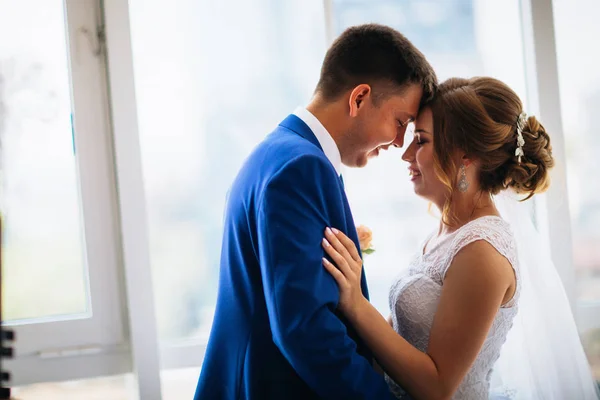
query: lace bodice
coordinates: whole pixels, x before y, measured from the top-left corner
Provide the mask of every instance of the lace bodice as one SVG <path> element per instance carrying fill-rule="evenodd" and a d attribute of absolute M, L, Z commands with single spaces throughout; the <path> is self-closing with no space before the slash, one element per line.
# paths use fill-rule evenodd
<path fill-rule="evenodd" d="M 507 259 L 515 270 L 517 281 L 515 294 L 511 300 L 500 308 L 496 316 L 481 350 L 472 367 L 463 380 L 453 398 L 463 400 L 478 399 L 487 399 L 492 368 L 500 353 L 501 348 L 512 325 L 513 319 L 517 312 L 517 304 L 520 292 L 519 273 L 514 237 L 508 224 L 499 217 L 485 216 L 472 221 L 447 236 L 423 252 L 424 245 L 410 263 L 408 272 L 395 281 L 390 290 L 389 301 L 394 329 L 410 343 L 423 352 L 427 351 L 431 327 L 438 305 L 446 273 L 457 253 L 468 244 L 480 240 L 485 240 Z M 405 395 L 402 389 L 386 376 L 389 385 L 399 398 Z"/>

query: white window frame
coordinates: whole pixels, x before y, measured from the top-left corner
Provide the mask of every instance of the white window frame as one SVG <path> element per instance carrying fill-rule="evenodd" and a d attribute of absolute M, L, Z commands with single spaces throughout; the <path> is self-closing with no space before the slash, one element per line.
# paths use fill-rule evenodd
<path fill-rule="evenodd" d="M 128 0 L 100 0 L 105 25 L 109 79 L 110 103 L 114 151 L 121 227 L 120 237 L 122 246 L 127 315 L 129 324 L 128 341 L 131 345 L 130 354 L 135 381 L 136 398 L 147 400 L 161 400 L 161 389 L 157 323 L 155 313 L 145 194 L 138 124 L 129 10 Z"/>
<path fill-rule="evenodd" d="M 25 324 L 17 322 L 10 327 L 16 332 L 15 359 L 8 361 L 5 368 L 12 373 L 11 385 L 18 386 L 34 383 L 80 379 L 133 372 L 135 381 L 133 397 L 151 400 L 161 398 L 156 322 L 152 287 L 141 157 L 138 136 L 128 4 L 127 0 L 65 0 L 65 20 L 69 50 L 75 143 L 79 178 L 92 314 L 75 319 Z"/>
<path fill-rule="evenodd" d="M 119 225 L 109 121 L 108 115 L 105 65 L 101 50 L 102 43 L 98 40 L 99 8 L 96 0 L 65 0 L 65 27 L 68 44 L 74 136 L 80 191 L 81 214 L 85 246 L 84 255 L 87 265 L 86 277 L 89 294 L 88 308 L 92 313 L 68 316 L 62 319 L 52 317 L 6 323 L 16 334 L 14 359 L 6 361 L 6 367 L 12 374 L 11 385 L 24 385 L 37 382 L 76 379 L 94 376 L 122 373 L 131 370 L 131 362 L 127 349 L 119 285 L 120 280 L 120 260 Z"/>

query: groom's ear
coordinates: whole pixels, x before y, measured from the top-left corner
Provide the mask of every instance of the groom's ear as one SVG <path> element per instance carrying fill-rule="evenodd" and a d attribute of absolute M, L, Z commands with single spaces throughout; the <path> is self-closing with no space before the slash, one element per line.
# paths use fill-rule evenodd
<path fill-rule="evenodd" d="M 352 117 L 356 117 L 359 111 L 364 105 L 366 99 L 370 97 L 372 91 L 371 87 L 367 84 L 360 84 L 354 88 L 350 94 L 349 99 L 349 115 Z"/>

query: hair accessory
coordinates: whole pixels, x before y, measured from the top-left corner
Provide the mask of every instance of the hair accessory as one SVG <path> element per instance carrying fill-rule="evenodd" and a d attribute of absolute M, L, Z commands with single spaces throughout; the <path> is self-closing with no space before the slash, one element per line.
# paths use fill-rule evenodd
<path fill-rule="evenodd" d="M 523 130 L 527 121 L 527 114 L 523 111 L 519 116 L 517 120 L 517 147 L 515 151 L 515 156 L 518 157 L 518 163 L 521 164 L 521 159 L 524 155 L 523 146 L 525 143 L 522 133 Z"/>

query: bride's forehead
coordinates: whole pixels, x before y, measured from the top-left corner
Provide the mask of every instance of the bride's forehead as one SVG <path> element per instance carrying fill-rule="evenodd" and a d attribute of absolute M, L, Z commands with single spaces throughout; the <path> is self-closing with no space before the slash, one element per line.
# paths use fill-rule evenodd
<path fill-rule="evenodd" d="M 424 121 L 433 119 L 432 118 L 432 111 L 430 107 L 429 106 L 425 106 L 425 107 L 420 108 L 419 112 L 418 112 L 416 120 L 419 121 L 419 120 Z"/>
<path fill-rule="evenodd" d="M 430 108 L 427 107 L 420 110 L 415 121 L 415 129 L 419 130 L 422 129 L 426 130 L 427 132 L 431 132 L 431 128 L 433 124 L 433 120 L 432 115 Z"/>

